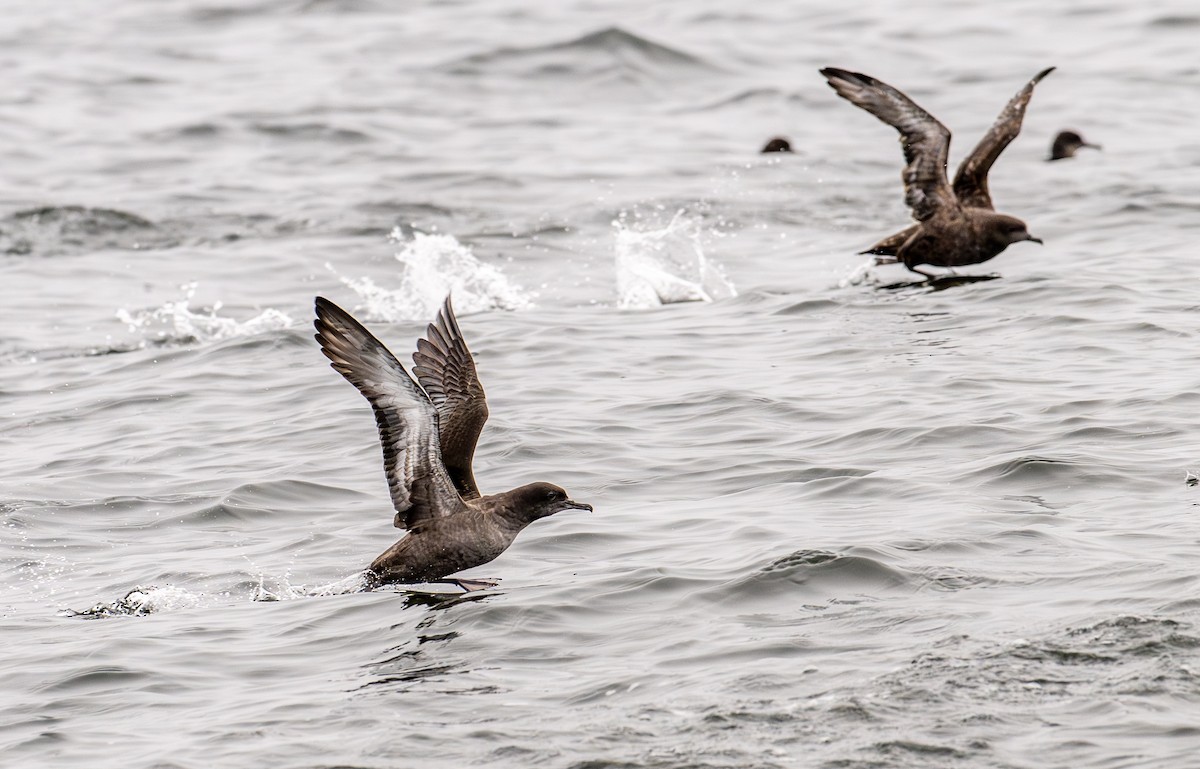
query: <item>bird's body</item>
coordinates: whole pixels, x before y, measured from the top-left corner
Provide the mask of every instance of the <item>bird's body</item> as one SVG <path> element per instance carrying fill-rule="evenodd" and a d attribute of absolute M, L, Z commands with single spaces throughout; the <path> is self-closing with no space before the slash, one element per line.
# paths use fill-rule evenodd
<path fill-rule="evenodd" d="M 942 267 L 953 268 L 982 263 L 996 256 L 1012 243 L 1021 240 L 1038 240 L 1025 237 L 1010 238 L 1009 232 L 1019 235 L 1025 231 L 1025 225 L 1020 220 L 985 209 L 964 207 L 954 215 L 936 217 L 926 222 L 911 226 L 883 240 L 862 253 L 880 256 L 890 256 L 917 273 L 917 265 L 926 264 Z"/>
<path fill-rule="evenodd" d="M 375 559 L 368 570 L 383 583 L 437 582 L 452 574 L 490 562 L 503 553 L 512 543 L 519 532 L 531 522 L 520 514 L 506 494 L 500 494 L 469 501 L 465 509 L 450 516 L 429 520 L 416 527 Z"/>
<path fill-rule="evenodd" d="M 477 509 L 469 509 L 452 516 L 438 520 L 410 532 L 377 557 L 368 568 L 383 583 L 435 582 L 457 572 L 488 563 L 504 552 L 514 539 L 519 529 L 502 526 Z"/>
<path fill-rule="evenodd" d="M 390 351 L 351 315 L 320 296 L 316 300 L 316 338 L 332 367 L 358 388 L 373 407 L 382 445 L 385 469 L 395 511 L 394 525 L 410 532 L 373 561 L 368 570 L 372 584 L 442 581 L 457 572 L 490 562 L 504 552 L 523 528 L 533 521 L 567 509 L 592 509 L 589 505 L 573 502 L 559 486 L 538 482 L 494 495 L 481 496 L 472 473 L 472 459 L 477 440 L 488 415 L 486 399 L 448 297 L 435 323 L 430 325 L 414 356 L 414 380 Z M 449 580 L 467 588 L 467 580 Z"/>
<path fill-rule="evenodd" d="M 985 136 L 960 166 L 951 185 L 946 170 L 951 133 L 939 121 L 898 90 L 867 75 L 827 67 L 820 71 L 839 95 L 895 128 L 900 134 L 907 165 L 902 174 L 906 201 L 918 223 L 883 239 L 862 253 L 875 254 L 879 263 L 895 261 L 920 274 L 931 277 L 920 265 L 954 268 L 988 261 L 1013 243 L 1027 240 L 1040 243 L 1019 219 L 995 212 L 987 185 L 987 173 L 1004 148 L 1017 136 L 1034 86 L 1054 68 L 1038 73 L 1009 103 Z"/>

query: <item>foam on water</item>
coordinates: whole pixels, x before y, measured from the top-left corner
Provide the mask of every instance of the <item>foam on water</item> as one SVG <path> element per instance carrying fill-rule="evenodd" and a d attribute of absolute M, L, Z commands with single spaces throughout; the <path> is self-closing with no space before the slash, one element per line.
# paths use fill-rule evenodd
<path fill-rule="evenodd" d="M 845 277 L 839 280 L 838 285 L 839 288 L 844 288 L 866 284 L 878 283 L 876 275 L 873 269 L 876 265 L 876 261 L 873 256 L 861 264 Z"/>
<path fill-rule="evenodd" d="M 615 231 L 615 265 L 617 276 L 618 306 L 623 309 L 646 308 L 670 303 L 701 301 L 707 302 L 736 296 L 736 290 L 721 267 L 705 256 L 704 239 L 712 234 L 706 231 L 699 217 L 680 208 L 665 226 L 657 227 L 641 221 L 641 215 L 623 212 L 613 224 Z"/>
<path fill-rule="evenodd" d="M 495 309 L 516 310 L 529 308 L 533 304 L 529 294 L 511 281 L 497 267 L 481 262 L 469 248 L 449 234 L 414 233 L 412 239 L 406 241 L 399 227 L 390 234 L 390 239 L 403 245 L 395 257 L 402 267 L 399 287 L 392 289 L 380 286 L 369 277 L 349 278 L 341 275 L 328 263 L 327 268 L 360 297 L 367 319 L 378 321 L 426 320 L 434 316 L 447 295 L 453 295 L 456 312 L 463 315 Z"/>
<path fill-rule="evenodd" d="M 223 304 L 220 300 L 210 307 L 194 310 L 189 306 L 198 286 L 197 281 L 180 286 L 185 293 L 183 300 L 166 302 L 157 308 L 131 311 L 122 307 L 116 311 L 116 317 L 128 326 L 131 333 L 139 333 L 143 336 L 142 347 L 147 342 L 184 344 L 198 342 L 209 342 L 254 335 L 291 326 L 294 322 L 286 313 L 272 308 L 265 309 L 259 315 L 244 321 L 218 316 Z"/>
<path fill-rule="evenodd" d="M 78 611 L 66 610 L 67 616 L 93 619 L 122 616 L 143 616 L 151 614 L 182 609 L 194 608 L 201 605 L 204 595 L 174 585 L 157 586 L 152 585 L 136 587 L 121 598 L 108 603 L 99 603 L 90 608 Z"/>
<path fill-rule="evenodd" d="M 143 616 L 196 608 L 216 602 L 228 602 L 248 599 L 257 602 L 272 602 L 361 592 L 369 588 L 364 570 L 331 583 L 316 585 L 293 584 L 290 575 L 272 577 L 260 573 L 256 584 L 249 594 L 234 591 L 211 594 L 174 585 L 138 585 L 119 599 L 99 603 L 83 610 L 63 609 L 64 616 L 92 619 L 129 616 Z"/>
<path fill-rule="evenodd" d="M 321 585 L 308 586 L 301 584 L 293 584 L 289 575 L 269 579 L 265 574 L 260 574 L 258 584 L 251 597 L 253 601 L 268 602 L 291 600 L 308 597 L 338 595 L 365 591 L 368 586 L 367 573 L 364 569 L 334 582 Z"/>

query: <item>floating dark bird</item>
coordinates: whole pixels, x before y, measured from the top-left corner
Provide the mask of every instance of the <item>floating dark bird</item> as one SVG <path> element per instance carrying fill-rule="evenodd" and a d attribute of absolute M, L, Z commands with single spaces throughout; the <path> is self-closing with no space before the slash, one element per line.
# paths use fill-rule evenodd
<path fill-rule="evenodd" d="M 488 414 L 484 391 L 448 298 L 414 354 L 416 382 L 392 353 L 350 314 L 323 297 L 315 298 L 317 341 L 333 367 L 365 396 L 373 408 L 382 444 L 385 470 L 395 511 L 394 525 L 409 532 L 370 564 L 368 576 L 375 585 L 386 583 L 449 582 L 469 591 L 495 584 L 476 580 L 446 579 L 451 574 L 492 561 L 508 548 L 518 533 L 534 521 L 568 509 L 592 510 L 590 505 L 571 501 L 563 489 L 547 483 L 534 483 L 494 495 L 481 496 L 472 473 L 473 452 Z"/>
<path fill-rule="evenodd" d="M 946 169 L 951 135 L 948 129 L 900 91 L 867 75 L 834 68 L 821 69 L 830 86 L 841 96 L 899 131 L 907 165 L 902 173 L 906 201 L 918 223 L 883 240 L 862 253 L 877 255 L 877 264 L 900 262 L 912 271 L 930 278 L 934 275 L 917 268 L 920 264 L 951 268 L 985 262 L 1002 252 L 1010 244 L 1023 241 L 1043 242 L 1029 234 L 1025 224 L 1016 218 L 995 212 L 987 185 L 987 173 L 1004 148 L 1018 135 L 1034 86 L 1053 70 L 1053 66 L 1037 74 L 1011 100 L 977 146 L 960 165 L 952 185 L 948 182 Z"/>
<path fill-rule="evenodd" d="M 775 137 L 768 141 L 768 143 L 761 149 L 760 153 L 764 154 L 768 153 L 785 152 L 789 153 L 793 151 L 790 143 L 786 138 L 780 137 Z"/>
<path fill-rule="evenodd" d="M 1074 131 L 1064 130 L 1057 134 L 1052 144 L 1050 157 L 1050 161 L 1073 157 L 1079 149 L 1084 148 L 1103 149 L 1100 145 L 1090 143 L 1084 140 L 1080 134 Z"/>

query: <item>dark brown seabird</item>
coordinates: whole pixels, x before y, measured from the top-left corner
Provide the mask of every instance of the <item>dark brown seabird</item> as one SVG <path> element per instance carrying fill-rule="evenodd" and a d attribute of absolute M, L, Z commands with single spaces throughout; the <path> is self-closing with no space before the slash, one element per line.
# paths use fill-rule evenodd
<path fill-rule="evenodd" d="M 375 559 L 367 572 L 373 586 L 386 583 L 449 582 L 468 590 L 494 586 L 492 582 L 446 578 L 451 574 L 492 561 L 508 548 L 518 533 L 533 521 L 569 509 L 593 510 L 590 505 L 571 501 L 563 489 L 541 481 L 498 494 L 481 496 L 471 468 L 475 445 L 488 415 L 485 393 L 447 297 L 437 318 L 417 344 L 413 370 L 419 385 L 390 351 L 351 315 L 324 297 L 315 298 L 317 341 L 333 367 L 363 394 L 373 407 L 382 445 L 385 469 L 395 513 L 394 526 L 410 532 Z"/>
<path fill-rule="evenodd" d="M 1103 149 L 1100 145 L 1090 143 L 1084 140 L 1080 134 L 1074 131 L 1064 130 L 1057 134 L 1052 144 L 1050 157 L 1047 159 L 1050 161 L 1073 157 L 1079 149 L 1084 148 Z"/>
<path fill-rule="evenodd" d="M 1010 101 L 970 155 L 960 164 L 952 186 L 947 178 L 948 149 L 951 135 L 948 129 L 900 91 L 867 75 L 829 67 L 820 70 L 836 93 L 899 131 L 907 165 L 902 173 L 906 202 L 918 222 L 860 253 L 877 255 L 876 264 L 900 262 L 912 271 L 931 279 L 935 276 L 916 267 L 923 264 L 949 268 L 985 262 L 1002 252 L 1010 244 L 1023 241 L 1043 242 L 1029 234 L 1022 220 L 995 212 L 987 185 L 987 173 L 1002 151 L 1018 135 L 1034 86 L 1053 70 L 1053 66 L 1037 74 Z"/>

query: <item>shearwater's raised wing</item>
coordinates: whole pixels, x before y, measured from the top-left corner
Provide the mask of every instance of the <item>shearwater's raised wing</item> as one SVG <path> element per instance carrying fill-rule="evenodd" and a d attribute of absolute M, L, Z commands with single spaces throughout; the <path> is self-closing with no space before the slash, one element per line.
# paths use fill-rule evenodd
<path fill-rule="evenodd" d="M 412 529 L 425 520 L 452 515 L 466 508 L 444 466 L 440 448 L 437 413 L 429 397 L 412 379 L 392 353 L 362 325 L 338 306 L 323 297 L 315 299 L 317 340 L 332 366 L 364 395 L 373 408 L 380 435 L 389 490 L 396 512 L 394 523 L 397 528 Z"/>
<path fill-rule="evenodd" d="M 441 452 L 446 469 L 463 499 L 477 499 L 480 495 L 472 470 L 473 456 L 478 439 L 489 414 L 484 390 L 479 380 L 474 362 L 457 323 L 448 295 L 435 321 L 427 327 L 426 337 L 417 341 L 418 350 L 413 356 L 413 372 L 437 409 Z"/>
<path fill-rule="evenodd" d="M 962 206 L 995 210 L 988 189 L 987 176 L 992 166 L 1000 154 L 1016 137 L 1021 129 L 1026 109 L 1036 85 L 1056 67 L 1050 67 L 1038 73 L 1009 101 L 996 120 L 968 157 L 960 164 L 953 183 L 953 191 Z"/>
<path fill-rule="evenodd" d="M 907 165 L 902 174 L 905 190 L 905 199 L 916 220 L 925 221 L 939 211 L 956 207 L 956 202 L 946 176 L 950 131 L 936 119 L 897 89 L 868 75 L 834 68 L 825 68 L 820 70 L 837 94 L 899 131 Z"/>

